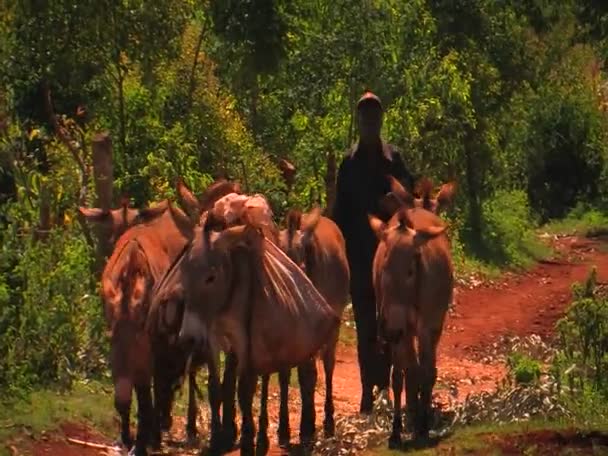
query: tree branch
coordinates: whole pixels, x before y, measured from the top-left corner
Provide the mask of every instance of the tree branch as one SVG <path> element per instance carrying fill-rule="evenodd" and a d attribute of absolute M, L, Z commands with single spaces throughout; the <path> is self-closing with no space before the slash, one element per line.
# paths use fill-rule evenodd
<path fill-rule="evenodd" d="M 51 125 L 57 138 L 65 145 L 80 169 L 81 179 L 81 184 L 78 196 L 78 205 L 85 205 L 88 185 L 89 181 L 89 170 L 83 157 L 85 145 L 83 140 L 80 148 L 75 145 L 69 136 L 67 130 L 59 121 L 53 107 L 50 87 L 47 80 L 43 80 L 42 85 L 43 95 L 45 108 Z M 78 212 L 78 219 L 87 242 L 92 248 L 95 245 L 91 235 L 86 221 L 82 215 Z"/>
<path fill-rule="evenodd" d="M 187 101 L 187 112 L 191 109 L 196 83 L 195 74 L 198 61 L 202 45 L 203 40 L 206 33 L 208 22 L 209 21 L 205 20 L 202 26 L 198 39 L 193 62 L 190 74 L 189 89 Z"/>

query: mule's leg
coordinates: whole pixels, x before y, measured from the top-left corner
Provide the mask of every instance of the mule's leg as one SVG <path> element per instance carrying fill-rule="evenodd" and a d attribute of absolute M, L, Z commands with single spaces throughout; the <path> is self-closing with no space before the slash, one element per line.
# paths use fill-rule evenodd
<path fill-rule="evenodd" d="M 129 378 L 121 378 L 115 381 L 115 395 L 114 400 L 115 408 L 120 417 L 120 435 L 117 443 L 129 449 L 133 446 L 133 441 L 130 432 L 130 413 L 132 393 L 132 384 Z"/>
<path fill-rule="evenodd" d="M 290 434 L 289 411 L 289 388 L 291 373 L 291 369 L 284 369 L 279 371 L 280 401 L 278 436 L 279 446 L 282 448 L 287 448 L 290 444 Z"/>
<path fill-rule="evenodd" d="M 413 328 L 408 328 L 398 350 L 403 350 L 405 378 L 406 400 L 406 431 L 414 431 L 418 413 L 419 405 L 419 374 L 418 361 L 415 349 Z"/>
<path fill-rule="evenodd" d="M 137 456 L 143 456 L 147 455 L 147 447 L 150 441 L 151 433 L 154 427 L 155 420 L 153 407 L 150 384 L 146 384 L 142 385 L 136 385 L 135 387 L 138 405 L 138 414 L 137 433 L 135 445 L 130 454 Z"/>
<path fill-rule="evenodd" d="M 301 410 L 300 439 L 301 445 L 306 448 L 310 448 L 314 444 L 315 430 L 315 408 L 314 397 L 317 378 L 316 361 L 314 357 L 298 366 L 298 378 L 300 385 L 301 398 L 302 406 Z"/>
<path fill-rule="evenodd" d="M 333 397 L 333 376 L 335 367 L 336 349 L 337 343 L 339 336 L 339 327 L 332 339 L 324 349 L 322 355 L 325 378 L 325 392 L 324 415 L 324 433 L 325 437 L 333 437 L 335 433 L 334 408 Z"/>
<path fill-rule="evenodd" d="M 172 418 L 171 414 L 173 401 L 175 392 L 171 381 L 175 377 L 168 377 L 167 372 L 161 372 L 156 368 L 154 374 L 153 388 L 154 402 L 155 424 L 151 437 L 151 446 L 155 449 L 160 449 L 162 440 L 162 431 L 169 432 L 172 425 Z M 162 366 L 161 362 L 155 362 L 155 366 Z"/>
<path fill-rule="evenodd" d="M 192 445 L 197 441 L 197 431 L 196 424 L 197 412 L 196 389 L 197 388 L 196 381 L 196 370 L 192 369 L 188 374 L 188 379 L 189 383 L 188 388 L 188 398 L 187 421 L 186 430 L 188 443 Z"/>
<path fill-rule="evenodd" d="M 215 361 L 208 361 L 208 389 L 209 401 L 211 412 L 211 425 L 210 450 L 210 454 L 219 454 L 223 451 L 222 432 L 222 426 L 220 414 L 220 410 L 222 398 L 221 386 Z"/>
<path fill-rule="evenodd" d="M 268 397 L 269 375 L 262 375 L 262 382 L 260 400 L 260 411 L 258 431 L 256 447 L 256 454 L 265 454 L 269 448 L 268 429 Z"/>
<path fill-rule="evenodd" d="M 399 449 L 401 445 L 401 435 L 403 427 L 402 422 L 401 397 L 402 397 L 404 378 L 403 373 L 400 367 L 393 366 L 392 379 L 392 388 L 393 392 L 394 408 L 392 428 L 392 433 L 389 439 L 389 443 L 388 444 L 390 449 Z"/>
<path fill-rule="evenodd" d="M 437 378 L 436 359 L 436 350 L 441 332 L 429 329 L 421 332 L 419 337 L 420 379 L 419 389 L 420 393 L 420 401 L 419 414 L 417 418 L 416 433 L 416 437 L 423 439 L 427 439 L 431 425 L 432 411 L 431 403 L 432 399 L 432 392 Z"/>
<path fill-rule="evenodd" d="M 237 359 L 235 353 L 230 352 L 226 354 L 223 380 L 222 387 L 222 445 L 224 450 L 229 451 L 234 447 L 236 441 L 237 435 L 235 400 L 237 385 Z"/>
<path fill-rule="evenodd" d="M 241 435 L 241 442 L 240 455 L 254 456 L 255 452 L 254 440 L 255 436 L 255 426 L 253 418 L 252 404 L 257 380 L 257 376 L 250 371 L 246 371 L 240 376 L 238 382 L 238 393 L 239 407 L 241 411 L 242 420 Z"/>

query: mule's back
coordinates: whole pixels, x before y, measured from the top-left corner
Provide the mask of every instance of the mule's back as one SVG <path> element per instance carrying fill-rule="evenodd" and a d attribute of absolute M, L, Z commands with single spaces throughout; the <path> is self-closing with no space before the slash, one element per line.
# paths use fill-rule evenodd
<path fill-rule="evenodd" d="M 321 216 L 312 234 L 312 248 L 310 252 L 306 252 L 306 266 L 308 274 L 312 282 L 333 309 L 340 315 L 348 299 L 350 273 L 346 253 L 345 240 L 338 226 L 329 218 Z"/>

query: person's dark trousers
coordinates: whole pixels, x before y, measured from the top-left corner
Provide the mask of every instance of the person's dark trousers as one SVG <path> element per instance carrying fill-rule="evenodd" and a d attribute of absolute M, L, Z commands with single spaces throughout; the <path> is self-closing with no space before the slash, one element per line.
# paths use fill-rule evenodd
<path fill-rule="evenodd" d="M 376 306 L 371 271 L 354 271 L 351 267 L 351 297 L 356 326 L 358 358 L 362 390 L 360 413 L 371 413 L 373 406 L 373 386 L 376 385 L 381 390 L 389 387 L 390 371 L 390 352 L 380 349 L 377 332 Z"/>

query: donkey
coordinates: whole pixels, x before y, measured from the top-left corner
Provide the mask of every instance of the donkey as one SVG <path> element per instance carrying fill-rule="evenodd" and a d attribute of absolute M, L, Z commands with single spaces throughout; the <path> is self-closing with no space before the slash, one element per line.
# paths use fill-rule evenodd
<path fill-rule="evenodd" d="M 375 290 L 380 334 L 391 346 L 393 364 L 392 385 L 395 402 L 392 433 L 388 441 L 391 448 L 398 448 L 401 444 L 402 419 L 401 414 L 401 395 L 405 376 L 406 398 L 406 413 L 409 425 L 411 420 L 415 438 L 427 439 L 431 422 L 431 394 L 437 378 L 436 353 L 448 307 L 452 300 L 454 280 L 450 246 L 446 231 L 447 227 L 435 213 L 421 207 L 411 207 L 412 198 L 396 180 L 391 179 L 391 187 L 403 204 L 387 223 L 372 215 L 368 216 L 372 229 L 380 240 L 373 262 L 373 281 Z M 418 351 L 415 346 L 414 339 L 418 340 Z"/>
<path fill-rule="evenodd" d="M 141 209 L 129 207 L 128 198 L 123 197 L 119 208 L 107 210 L 96 208 L 79 207 L 79 211 L 89 223 L 101 224 L 106 227 L 109 242 L 113 244 L 129 229 L 134 226 L 152 221 L 164 214 L 169 207 L 168 201 L 164 200 L 153 206 Z M 173 399 L 175 380 L 182 374 L 174 371 L 169 372 L 168 368 L 171 364 L 171 358 L 163 355 L 162 343 L 158 354 L 162 359 L 156 360 L 165 366 L 161 372 L 155 372 L 154 381 L 155 410 L 157 414 L 157 419 L 161 430 L 167 431 L 171 428 L 172 422 L 171 411 Z M 189 377 L 189 391 L 187 433 L 189 440 L 194 440 L 196 436 L 196 400 L 194 392 L 196 388 L 195 370 Z M 191 230 L 186 227 L 187 220 L 178 215 L 181 219 L 182 229 L 187 231 L 187 235 L 191 237 Z M 166 229 L 159 224 L 158 229 Z"/>
<path fill-rule="evenodd" d="M 155 355 L 158 343 L 145 329 L 152 286 L 163 274 L 191 236 L 191 223 L 183 213 L 166 202 L 166 210 L 147 223 L 133 226 L 119 237 L 113 252 L 103 271 L 101 279 L 101 291 L 110 337 L 110 362 L 115 392 L 115 406 L 121 418 L 121 440 L 128 448 L 132 444 L 129 427 L 129 418 L 132 388 L 136 389 L 138 404 L 138 425 L 136 441 L 133 450 L 135 454 L 146 454 L 148 444 L 160 446 L 160 428 L 156 411 L 162 408 L 162 399 L 156 408 L 152 405 L 151 386 L 153 375 L 155 383 L 155 396 L 161 395 L 165 390 L 159 383 L 169 381 L 156 374 L 161 370 Z M 181 355 L 179 347 L 174 346 L 173 357 Z"/>
<path fill-rule="evenodd" d="M 305 215 L 296 210 L 289 211 L 286 218 L 286 228 L 280 232 L 280 247 L 308 276 L 314 285 L 340 318 L 348 301 L 350 272 L 346 255 L 345 241 L 340 230 L 332 220 L 321 215 L 321 210 L 317 207 Z M 297 368 L 302 398 L 300 441 L 305 446 L 312 443 L 315 427 L 314 393 L 317 379 L 316 365 L 313 358 Z M 321 350 L 321 354 L 325 376 L 324 433 L 327 438 L 333 436 L 335 431 L 333 394 L 333 376 L 335 365 L 336 347 L 339 335 L 339 325 Z M 288 403 L 288 394 L 290 370 L 279 372 L 280 388 L 279 444 L 286 447 L 289 443 L 290 437 Z"/>
<path fill-rule="evenodd" d="M 89 208 L 82 206 L 78 207 L 79 212 L 84 216 L 87 222 L 101 224 L 107 228 L 109 237 L 108 241 L 113 245 L 121 235 L 129 228 L 137 224 L 152 220 L 163 213 L 167 208 L 168 201 L 164 200 L 154 206 L 142 209 L 130 208 L 128 198 L 122 197 L 119 208 L 106 210 L 99 208 Z"/>
<path fill-rule="evenodd" d="M 213 231 L 218 215 L 213 210 L 206 214 L 191 243 L 167 275 L 181 276 L 186 296 L 186 306 L 180 336 L 184 340 L 199 343 L 207 341 L 212 351 L 229 348 L 235 352 L 238 363 L 238 396 L 242 417 L 241 454 L 253 454 L 255 431 L 252 410 L 252 402 L 258 377 L 302 364 L 317 352 L 339 324 L 339 318 L 301 270 L 270 240 L 276 236 L 267 204 L 257 207 L 241 206 L 244 224 Z M 260 421 L 260 433 L 265 434 L 267 424 Z M 233 207 L 240 207 L 237 199 Z"/>

